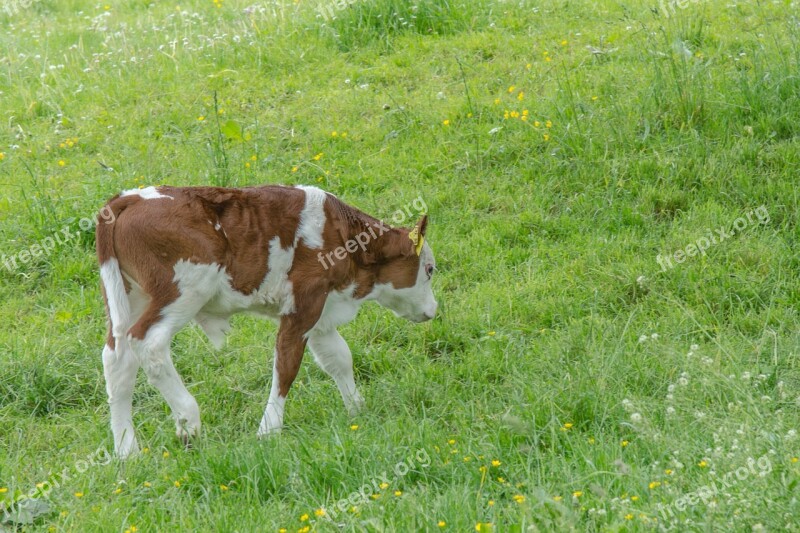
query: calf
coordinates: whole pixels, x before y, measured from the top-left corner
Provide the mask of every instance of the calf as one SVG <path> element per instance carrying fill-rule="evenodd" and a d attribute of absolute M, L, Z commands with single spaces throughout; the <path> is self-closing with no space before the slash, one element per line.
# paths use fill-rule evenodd
<path fill-rule="evenodd" d="M 201 424 L 197 402 L 184 385 L 171 360 L 170 345 L 172 337 L 192 319 L 199 324 L 215 347 L 221 347 L 232 313 L 247 312 L 270 318 L 279 324 L 274 355 L 271 391 L 258 431 L 259 437 L 281 430 L 287 393 L 297 374 L 307 344 L 321 368 L 332 376 L 349 411 L 354 414 L 363 403 L 354 381 L 351 352 L 336 328 L 352 320 L 363 303 L 372 299 L 402 317 L 418 323 L 432 318 L 438 306 L 430 286 L 435 263 L 432 251 L 424 239 L 428 218 L 424 214 L 413 229 L 392 228 L 314 187 L 266 186 L 240 189 L 207 187 L 163 187 L 129 190 L 111 199 L 101 211 L 96 230 L 96 243 L 103 291 L 110 329 L 102 355 L 116 453 L 123 458 L 138 451 L 132 420 L 132 397 L 137 369 L 143 367 L 149 381 L 163 394 L 175 418 L 178 436 L 186 441 L 199 432 Z"/>

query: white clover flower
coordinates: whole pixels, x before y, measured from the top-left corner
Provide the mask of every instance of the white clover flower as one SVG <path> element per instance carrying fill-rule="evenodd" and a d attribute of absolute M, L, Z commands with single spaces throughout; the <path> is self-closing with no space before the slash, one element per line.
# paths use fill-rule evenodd
<path fill-rule="evenodd" d="M 674 393 L 675 389 L 675 385 L 674 384 L 670 384 L 668 387 L 668 393 Z"/>
<path fill-rule="evenodd" d="M 648 339 L 647 335 L 641 335 L 638 340 L 639 343 L 643 343 L 647 341 Z"/>
<path fill-rule="evenodd" d="M 659 334 L 657 333 L 652 333 L 651 335 L 651 339 L 655 340 L 659 338 Z"/>
<path fill-rule="evenodd" d="M 741 379 L 746 381 L 751 379 L 751 373 L 749 372 L 745 372 L 741 375 Z"/>
<path fill-rule="evenodd" d="M 666 414 L 667 416 L 671 416 L 675 414 L 676 411 L 674 407 L 670 406 L 666 408 Z"/>
<path fill-rule="evenodd" d="M 642 420 L 642 415 L 639 413 L 632 413 L 630 417 L 631 421 L 634 423 L 640 423 Z"/>
<path fill-rule="evenodd" d="M 674 397 L 674 395 L 672 394 L 667 394 L 665 398 L 668 401 L 673 401 Z"/>
<path fill-rule="evenodd" d="M 696 344 L 692 344 L 690 347 L 690 350 L 693 351 L 697 351 L 699 348 L 700 347 Z"/>

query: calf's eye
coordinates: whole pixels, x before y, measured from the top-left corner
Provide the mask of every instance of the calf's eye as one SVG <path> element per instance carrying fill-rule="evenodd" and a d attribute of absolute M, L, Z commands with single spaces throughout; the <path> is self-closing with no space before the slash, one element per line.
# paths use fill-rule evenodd
<path fill-rule="evenodd" d="M 426 272 L 429 280 L 431 278 L 434 270 L 434 266 L 432 264 L 429 264 L 425 266 Z"/>

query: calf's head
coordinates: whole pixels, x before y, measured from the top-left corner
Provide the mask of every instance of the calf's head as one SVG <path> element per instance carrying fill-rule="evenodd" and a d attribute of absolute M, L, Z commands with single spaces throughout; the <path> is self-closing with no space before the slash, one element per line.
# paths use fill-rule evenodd
<path fill-rule="evenodd" d="M 379 304 L 389 309 L 399 316 L 415 322 L 421 322 L 432 319 L 435 315 L 438 305 L 432 290 L 431 282 L 435 269 L 435 262 L 432 250 L 425 238 L 427 223 L 427 215 L 424 215 L 412 230 L 393 230 L 392 238 L 386 241 L 381 255 L 385 258 L 378 266 L 375 289 L 375 297 Z"/>

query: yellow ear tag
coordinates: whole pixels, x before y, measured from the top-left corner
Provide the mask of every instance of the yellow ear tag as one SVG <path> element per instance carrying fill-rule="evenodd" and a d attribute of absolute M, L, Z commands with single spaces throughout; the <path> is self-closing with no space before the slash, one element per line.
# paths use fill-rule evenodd
<path fill-rule="evenodd" d="M 409 238 L 415 246 L 415 251 L 417 256 L 420 256 L 422 248 L 424 244 L 424 236 L 419 236 L 419 227 L 415 225 L 415 227 L 409 234 Z"/>

